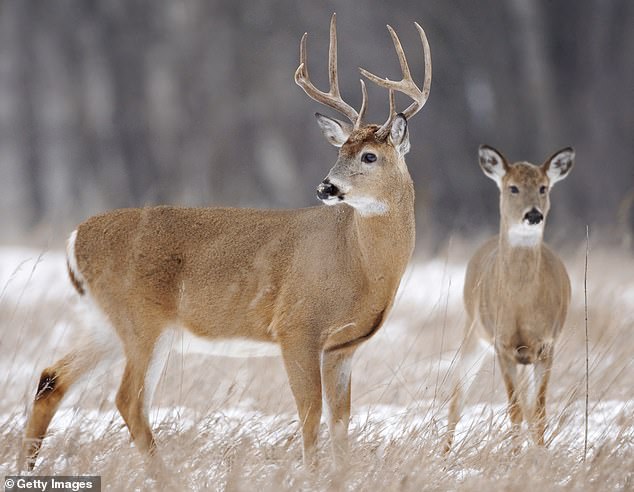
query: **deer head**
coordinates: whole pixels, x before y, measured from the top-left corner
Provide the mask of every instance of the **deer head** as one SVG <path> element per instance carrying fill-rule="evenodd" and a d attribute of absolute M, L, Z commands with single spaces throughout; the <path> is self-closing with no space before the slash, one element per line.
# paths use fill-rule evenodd
<path fill-rule="evenodd" d="M 411 188 L 411 181 L 404 158 L 409 150 L 408 120 L 422 108 L 428 98 L 431 82 L 431 57 L 427 38 L 422 28 L 415 22 L 424 48 L 425 78 L 422 91 L 413 80 L 401 44 L 394 30 L 388 26 L 399 60 L 403 76 L 401 81 L 382 79 L 364 69 L 360 69 L 362 75 L 376 84 L 389 90 L 390 108 L 388 118 L 382 125 L 364 123 L 368 97 L 365 83 L 361 79 L 362 103 L 359 112 L 345 102 L 340 95 L 337 72 L 337 48 L 336 17 L 333 13 L 330 26 L 329 71 L 330 88 L 328 93 L 318 90 L 312 83 L 308 75 L 306 45 L 307 33 L 302 37 L 300 48 L 300 64 L 295 74 L 295 81 L 311 98 L 343 114 L 350 122 L 343 121 L 316 113 L 317 120 L 326 139 L 339 150 L 338 160 L 317 189 L 317 197 L 328 205 L 345 203 L 353 207 L 363 216 L 380 215 L 388 212 L 395 191 Z M 402 92 L 413 99 L 413 103 L 401 113 L 395 113 L 394 91 Z"/>
<path fill-rule="evenodd" d="M 500 209 L 502 229 L 501 233 L 507 235 L 511 245 L 520 245 L 529 246 L 538 244 L 541 240 L 546 218 L 550 208 L 550 191 L 555 183 L 565 178 L 573 167 L 575 154 L 573 149 L 569 147 L 563 149 L 555 153 L 540 166 L 533 165 L 527 162 L 518 162 L 510 165 L 506 158 L 497 150 L 484 144 L 479 151 L 479 159 L 480 165 L 485 175 L 494 180 L 500 190 Z"/>

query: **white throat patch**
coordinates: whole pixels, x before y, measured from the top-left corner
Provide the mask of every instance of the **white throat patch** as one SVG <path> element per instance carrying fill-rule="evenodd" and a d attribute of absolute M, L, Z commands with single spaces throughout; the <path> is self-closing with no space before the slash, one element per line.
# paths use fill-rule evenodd
<path fill-rule="evenodd" d="M 530 225 L 523 221 L 522 223 L 513 225 L 508 229 L 508 236 L 507 236 L 509 244 L 513 247 L 535 247 L 541 243 L 543 234 L 543 222 L 536 225 Z"/>
<path fill-rule="evenodd" d="M 331 206 L 336 205 L 343 202 L 337 197 L 331 197 L 324 199 L 319 199 L 326 205 Z"/>
<path fill-rule="evenodd" d="M 388 212 L 389 208 L 387 204 L 373 198 L 360 196 L 361 197 L 344 197 L 344 202 L 353 207 L 361 216 L 366 217 L 378 215 L 382 215 Z"/>

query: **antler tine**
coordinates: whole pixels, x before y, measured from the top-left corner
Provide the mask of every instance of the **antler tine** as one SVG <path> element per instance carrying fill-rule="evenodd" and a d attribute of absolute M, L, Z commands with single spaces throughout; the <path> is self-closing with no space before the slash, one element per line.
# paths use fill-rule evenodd
<path fill-rule="evenodd" d="M 337 42 L 336 19 L 336 13 L 332 13 L 329 31 L 329 52 L 328 59 L 329 75 L 330 93 L 337 97 L 340 97 L 337 69 Z"/>
<path fill-rule="evenodd" d="M 389 108 L 388 117 L 384 124 L 375 132 L 377 138 L 381 139 L 385 138 L 390 131 L 393 120 L 396 115 L 395 108 L 395 98 L 393 89 L 389 89 Z"/>
<path fill-rule="evenodd" d="M 362 102 L 361 107 L 359 111 L 357 120 L 354 125 L 354 129 L 359 129 L 363 123 L 368 104 L 368 96 L 366 86 L 364 81 L 361 78 L 360 80 L 362 95 Z"/>
<path fill-rule="evenodd" d="M 417 29 L 423 45 L 425 69 L 425 77 L 422 90 L 418 88 L 412 77 L 401 43 L 395 31 L 388 25 L 387 27 L 392 39 L 396 51 L 403 76 L 400 81 L 393 81 L 387 78 L 383 79 L 360 67 L 361 74 L 369 80 L 382 87 L 403 93 L 415 101 L 401 113 L 408 119 L 415 115 L 425 104 L 429 95 L 431 83 L 431 55 L 428 41 L 425 32 L 418 23 L 414 23 Z M 393 102 L 391 99 L 390 104 L 390 114 L 387 120 L 381 128 L 377 131 L 377 135 L 384 136 L 391 125 L 394 115 Z M 393 98 L 392 94 L 389 98 Z"/>
<path fill-rule="evenodd" d="M 409 118 L 418 112 L 424 105 L 429 97 L 432 78 L 432 71 L 431 52 L 428 40 L 425 32 L 421 26 L 415 21 L 415 26 L 419 33 L 423 47 L 424 61 L 424 76 L 423 87 L 421 93 L 423 98 L 418 103 L 418 107 L 415 109 L 413 108 L 417 103 L 414 103 L 404 111 L 404 115 Z M 408 114 L 411 110 L 412 114 Z"/>
<path fill-rule="evenodd" d="M 391 37 L 398 57 L 401 70 L 403 75 L 403 79 L 412 80 L 410 71 L 405 54 L 399 39 L 396 33 L 393 28 L 389 25 L 386 26 Z"/>
<path fill-rule="evenodd" d="M 308 74 L 307 63 L 307 54 L 306 45 L 307 33 L 303 34 L 300 44 L 300 64 L 295 73 L 295 81 L 304 91 L 310 98 L 335 110 L 347 117 L 356 127 L 361 124 L 361 118 L 355 109 L 349 105 L 341 98 L 339 90 L 337 71 L 337 48 L 336 25 L 336 16 L 333 12 L 330 25 L 329 64 L 329 79 L 330 85 L 329 92 L 326 93 L 317 89 L 311 81 Z M 364 105 L 365 103 L 366 95 L 364 95 Z M 366 110 L 362 107 L 363 112 Z"/>

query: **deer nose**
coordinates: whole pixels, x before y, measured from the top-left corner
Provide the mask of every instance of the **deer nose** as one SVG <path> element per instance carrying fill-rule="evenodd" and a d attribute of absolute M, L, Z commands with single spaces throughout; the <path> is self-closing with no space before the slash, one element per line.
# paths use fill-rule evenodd
<path fill-rule="evenodd" d="M 340 191 L 338 187 L 334 185 L 327 179 L 318 185 L 316 193 L 318 198 L 324 200 L 331 198 L 336 197 L 340 195 Z"/>
<path fill-rule="evenodd" d="M 531 225 L 535 225 L 541 223 L 543 220 L 543 215 L 540 211 L 533 207 L 530 211 L 525 214 L 524 219 L 525 220 Z"/>

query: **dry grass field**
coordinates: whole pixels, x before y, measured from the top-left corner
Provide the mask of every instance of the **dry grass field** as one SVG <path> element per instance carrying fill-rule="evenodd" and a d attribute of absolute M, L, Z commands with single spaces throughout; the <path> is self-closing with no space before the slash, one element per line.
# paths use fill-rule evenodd
<path fill-rule="evenodd" d="M 456 446 L 448 456 L 442 454 L 452 367 L 464 325 L 461 296 L 465 261 L 473 247 L 454 244 L 434 259 L 419 259 L 406 274 L 395 308 L 382 330 L 356 352 L 353 370 L 353 415 L 350 427 L 351 455 L 343 470 L 332 468 L 327 428 L 322 424 L 319 468 L 313 472 L 303 470 L 297 418 L 281 360 L 274 358 L 244 359 L 173 353 L 158 388 L 151 417 L 166 471 L 149 473 L 112 403 L 122 367 L 111 367 L 106 375 L 96 375 L 67 401 L 54 420 L 34 474 L 41 475 L 101 475 L 104 490 L 365 490 L 369 491 L 472 490 L 634 490 L 634 259 L 631 252 L 592 246 L 588 271 L 589 383 L 588 449 L 584 460 L 585 387 L 584 244 L 563 254 L 573 283 L 573 300 L 565 333 L 559 341 L 548 398 L 547 448 L 534 447 L 526 433 L 519 448 L 508 438 L 509 422 L 505 414 L 505 393 L 493 363 L 484 365 L 457 431 Z M 22 430 L 41 370 L 62 354 L 79 331 L 74 297 L 66 277 L 63 254 L 24 249 L 0 249 L 0 475 L 15 474 Z"/>

